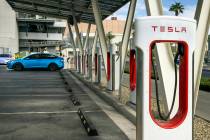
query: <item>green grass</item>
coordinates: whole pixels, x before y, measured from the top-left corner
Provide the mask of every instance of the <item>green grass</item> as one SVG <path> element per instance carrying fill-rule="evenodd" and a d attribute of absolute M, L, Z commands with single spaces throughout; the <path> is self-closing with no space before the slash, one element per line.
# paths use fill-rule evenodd
<path fill-rule="evenodd" d="M 206 78 L 202 77 L 200 83 L 200 90 L 209 91 L 210 91 L 210 78 Z"/>

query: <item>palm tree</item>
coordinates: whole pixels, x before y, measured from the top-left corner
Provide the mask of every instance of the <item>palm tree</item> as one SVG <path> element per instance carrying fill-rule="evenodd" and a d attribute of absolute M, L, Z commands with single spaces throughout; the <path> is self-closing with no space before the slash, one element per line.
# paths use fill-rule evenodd
<path fill-rule="evenodd" d="M 181 13 L 183 13 L 184 9 L 184 5 L 183 5 L 179 2 L 175 2 L 175 3 L 171 5 L 169 11 L 176 13 L 175 14 L 175 16 L 177 16 Z M 176 43 L 175 43 L 173 48 L 171 44 L 171 48 L 172 50 L 174 57 L 178 49 L 178 44 Z"/>
<path fill-rule="evenodd" d="M 183 13 L 184 9 L 184 5 L 183 5 L 179 2 L 175 2 L 175 4 L 172 4 L 170 7 L 169 11 L 176 13 L 175 14 L 175 16 L 177 16 L 181 13 Z"/>

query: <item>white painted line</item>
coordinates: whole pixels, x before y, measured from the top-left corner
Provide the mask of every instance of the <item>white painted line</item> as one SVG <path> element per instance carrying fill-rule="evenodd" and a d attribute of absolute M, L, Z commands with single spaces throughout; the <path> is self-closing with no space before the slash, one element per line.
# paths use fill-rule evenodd
<path fill-rule="evenodd" d="M 18 112 L 10 113 L 4 112 L 6 113 L 0 113 L 0 115 L 24 115 L 39 114 L 65 114 L 72 113 L 76 113 L 79 111 L 75 110 L 73 111 L 60 111 L 46 112 Z M 98 110 L 94 111 L 95 110 L 91 111 L 85 111 L 86 113 L 90 113 L 103 112 L 102 110 Z"/>
<path fill-rule="evenodd" d="M 55 111 L 53 112 L 20 112 L 8 113 L 4 112 L 6 113 L 0 113 L 0 115 L 24 115 L 37 114 L 64 114 L 71 113 L 75 113 L 78 111 Z"/>
<path fill-rule="evenodd" d="M 50 96 L 55 97 L 64 96 L 68 96 L 72 94 L 62 94 L 58 95 L 60 94 L 54 95 L 47 94 L 45 95 L 22 95 L 16 94 L 18 95 L 0 95 L 0 97 L 18 97 L 16 96 L 25 97 L 29 97 L 27 96 L 31 97 L 29 96 L 34 97 L 40 97 L 38 96 L 42 97 L 46 97 Z"/>

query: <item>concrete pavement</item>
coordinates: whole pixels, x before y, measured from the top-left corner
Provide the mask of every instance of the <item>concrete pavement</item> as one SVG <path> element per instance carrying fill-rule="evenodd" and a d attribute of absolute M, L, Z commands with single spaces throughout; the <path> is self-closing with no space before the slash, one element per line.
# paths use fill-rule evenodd
<path fill-rule="evenodd" d="M 61 78 L 59 72 L 37 71 L 26 71 L 22 72 L 8 71 L 2 66 L 0 66 L 0 136 L 0 140 L 67 140 L 71 139 L 76 140 L 127 140 L 128 138 L 119 127 L 119 126 L 114 123 L 117 119 L 110 118 L 101 106 L 99 106 L 90 96 L 86 89 L 85 91 L 84 85 L 78 85 L 72 77 L 68 77 L 71 82 L 73 92 L 80 101 L 82 105 L 80 106 L 86 110 L 89 117 L 97 129 L 99 134 L 99 136 L 92 137 L 88 136 L 77 114 L 78 107 L 73 105 L 69 97 L 71 93 L 66 90 L 66 86 Z M 112 110 L 114 112 L 119 115 L 116 111 Z"/>

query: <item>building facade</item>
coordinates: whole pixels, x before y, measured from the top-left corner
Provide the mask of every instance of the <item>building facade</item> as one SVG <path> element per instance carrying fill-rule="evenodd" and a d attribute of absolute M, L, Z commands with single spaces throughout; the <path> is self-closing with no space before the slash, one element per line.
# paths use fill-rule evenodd
<path fill-rule="evenodd" d="M 16 20 L 16 14 L 8 4 L 6 1 L 2 0 L 0 0 L 0 54 L 14 54 L 18 52 L 19 50 L 18 30 L 18 26 Z"/>
<path fill-rule="evenodd" d="M 47 18 L 42 16 L 30 16 L 30 17 L 25 14 L 19 14 L 17 19 L 18 23 L 19 33 L 19 43 L 20 51 L 37 52 L 43 52 L 45 51 L 53 53 L 59 53 L 61 49 L 61 47 L 65 45 L 65 43 L 63 40 L 63 36 L 66 26 L 66 21 L 64 20 L 60 20 L 51 18 Z"/>
<path fill-rule="evenodd" d="M 105 20 L 103 22 L 104 30 L 106 35 L 110 32 L 114 37 L 111 41 L 112 46 L 114 47 L 118 47 L 119 50 L 119 45 L 122 40 L 123 32 L 124 32 L 125 20 L 117 20 L 116 16 L 111 19 Z M 84 44 L 86 36 L 87 28 L 88 28 L 88 24 L 86 23 L 79 23 L 78 27 L 81 34 L 82 43 Z M 89 37 L 90 37 L 88 45 L 88 47 L 92 47 L 93 42 L 95 34 L 96 28 L 96 26 L 92 24 L 91 27 Z M 70 42 L 69 37 L 69 32 L 68 28 L 66 28 L 64 36 L 65 36 L 64 38 Z M 74 34 L 74 38 L 76 38 L 76 34 L 74 28 L 72 28 L 73 34 Z"/>

